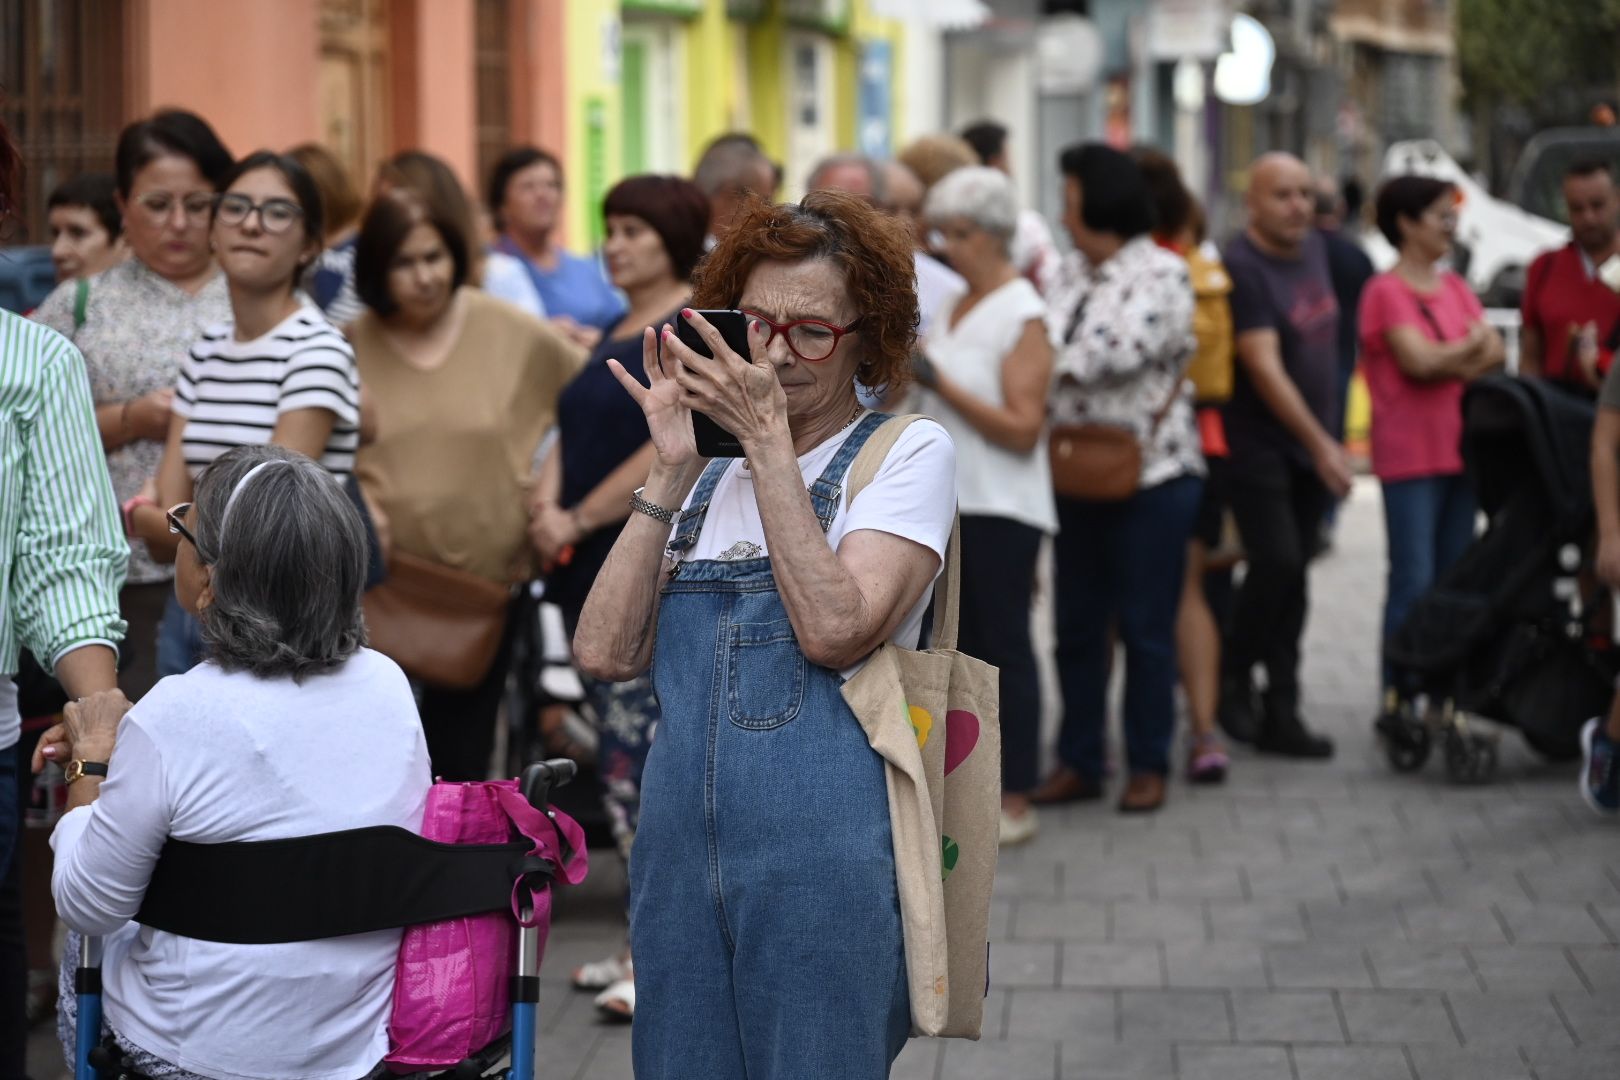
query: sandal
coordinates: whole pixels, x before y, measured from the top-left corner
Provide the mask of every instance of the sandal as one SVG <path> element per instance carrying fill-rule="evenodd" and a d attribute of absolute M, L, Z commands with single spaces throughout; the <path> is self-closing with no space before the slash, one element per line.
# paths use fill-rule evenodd
<path fill-rule="evenodd" d="M 631 965 L 627 955 L 619 954 L 605 959 L 587 963 L 574 970 L 572 977 L 572 985 L 577 991 L 604 991 L 629 978 L 631 973 Z"/>
<path fill-rule="evenodd" d="M 630 1023 L 633 1019 L 635 1004 L 635 988 L 632 974 L 614 983 L 595 998 L 594 1004 L 600 1019 L 614 1023 Z"/>
<path fill-rule="evenodd" d="M 1230 765 L 1230 759 L 1218 739 L 1212 735 L 1195 737 L 1190 751 L 1187 775 L 1189 782 L 1196 784 L 1212 785 L 1224 782 Z"/>

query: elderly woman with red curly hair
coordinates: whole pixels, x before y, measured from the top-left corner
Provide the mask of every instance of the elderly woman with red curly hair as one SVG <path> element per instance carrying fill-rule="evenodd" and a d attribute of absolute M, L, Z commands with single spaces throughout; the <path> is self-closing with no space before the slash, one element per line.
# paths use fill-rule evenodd
<path fill-rule="evenodd" d="M 842 682 L 884 641 L 915 648 L 955 515 L 955 453 L 945 430 L 928 421 L 907 428 L 863 493 L 847 502 L 841 486 L 857 452 L 884 418 L 858 404 L 854 384 L 895 385 L 906 377 L 917 318 L 911 243 L 901 226 L 852 195 L 819 191 L 799 205 L 753 205 L 696 272 L 694 308 L 741 308 L 749 318 L 748 356 L 735 353 L 703 316 L 682 310 L 716 357 L 699 357 L 666 326 L 642 334 L 646 386 L 614 364 L 615 374 L 644 411 L 655 452 L 651 472 L 583 610 L 574 642 L 576 660 L 597 679 L 625 680 L 650 668 L 663 716 L 644 771 L 639 829 L 631 858 L 631 931 L 638 999 L 632 1046 L 637 1080 L 700 1076 L 716 1080 L 873 1079 L 886 1077 L 909 1032 L 910 1015 L 883 765 L 839 692 Z M 746 457 L 708 461 L 697 454 L 692 412 L 702 411 L 738 437 Z"/>

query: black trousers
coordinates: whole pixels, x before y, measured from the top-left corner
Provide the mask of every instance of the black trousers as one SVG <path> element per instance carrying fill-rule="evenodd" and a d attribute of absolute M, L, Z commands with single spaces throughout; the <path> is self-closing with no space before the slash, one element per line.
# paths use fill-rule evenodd
<path fill-rule="evenodd" d="M 465 690 L 421 686 L 418 707 L 434 775 L 448 781 L 481 781 L 489 778 L 490 761 L 495 739 L 495 726 L 504 695 L 518 620 L 509 616 L 506 629 L 491 668 L 478 686 Z"/>
<path fill-rule="evenodd" d="M 1297 715 L 1300 697 L 1299 678 L 1301 643 L 1308 611 L 1308 567 L 1323 518 L 1333 499 L 1310 467 L 1271 453 L 1232 462 L 1228 498 L 1246 553 L 1246 573 L 1236 596 L 1227 638 L 1223 645 L 1223 674 L 1230 680 L 1247 680 L 1258 663 L 1266 670 L 1266 717 L 1287 721 Z"/>
<path fill-rule="evenodd" d="M 1043 534 L 1030 525 L 1000 517 L 965 515 L 961 518 L 961 580 L 959 650 L 1000 668 L 1003 791 L 1022 794 L 1034 788 L 1038 780 L 1039 731 L 1041 712 L 1039 683 L 1031 633 L 1031 609 L 1036 563 Z"/>

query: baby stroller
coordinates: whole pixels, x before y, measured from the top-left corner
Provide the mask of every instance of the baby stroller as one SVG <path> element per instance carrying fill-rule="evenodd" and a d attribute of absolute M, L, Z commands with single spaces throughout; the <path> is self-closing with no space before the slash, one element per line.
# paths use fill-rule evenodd
<path fill-rule="evenodd" d="M 1595 558 L 1594 518 L 1590 493 L 1589 449 L 1595 406 L 1547 382 L 1496 375 L 1476 381 L 1464 396 L 1463 454 L 1467 472 L 1487 521 L 1486 530 L 1413 608 L 1384 650 L 1398 688 L 1427 697 L 1426 715 L 1419 717 L 1410 701 L 1391 696 L 1375 725 L 1392 768 L 1403 773 L 1420 769 L 1440 741 L 1448 776 L 1456 783 L 1483 783 L 1493 777 L 1497 762 L 1497 738 L 1470 725 L 1479 717 L 1517 728 L 1534 750 L 1553 761 L 1577 757 L 1582 722 L 1605 711 L 1615 684 L 1614 626 L 1591 569 Z"/>
<path fill-rule="evenodd" d="M 526 923 L 532 914 L 531 890 L 549 886 L 559 869 L 551 860 L 528 854 L 533 845 L 526 839 L 500 844 L 443 845 L 396 827 L 374 827 L 281 840 L 208 844 L 167 841 L 135 922 L 187 937 L 242 944 L 306 941 L 433 922 L 490 912 L 511 912 L 515 883 L 522 881 L 520 913 Z M 362 1080 L 534 1080 L 541 935 L 545 927 L 519 924 L 511 966 L 510 1025 L 506 1034 L 447 1071 L 399 1073 L 382 1062 Z M 116 1041 L 101 1041 L 101 939 L 84 938 L 75 977 L 78 1006 L 75 1080 L 146 1080 L 129 1067 Z M 576 764 L 563 758 L 527 765 L 518 788 L 531 805 L 550 816 L 550 792 L 573 779 Z M 557 835 L 565 865 L 577 856 L 559 828 Z M 220 882 L 229 883 L 230 903 L 220 903 Z M 509 1053 L 509 1068 L 497 1068 Z"/>

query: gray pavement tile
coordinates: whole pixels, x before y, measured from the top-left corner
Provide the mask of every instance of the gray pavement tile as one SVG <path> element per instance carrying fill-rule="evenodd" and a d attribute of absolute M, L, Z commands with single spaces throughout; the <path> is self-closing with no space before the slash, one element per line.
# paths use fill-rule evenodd
<path fill-rule="evenodd" d="M 981 1039 L 1001 1039 L 1006 1037 L 1006 1014 L 1011 990 L 992 986 L 988 992 L 984 1001 L 981 1028 Z"/>
<path fill-rule="evenodd" d="M 1417 902 L 1400 904 L 1401 917 L 1413 942 L 1441 944 L 1508 944 L 1508 939 L 1502 923 L 1490 906 L 1476 902 L 1448 902 L 1443 903 Z"/>
<path fill-rule="evenodd" d="M 1478 990 L 1482 988 L 1463 946 L 1449 945 L 1404 944 L 1375 944 L 1368 947 L 1367 954 L 1373 966 L 1378 989 L 1430 990 Z"/>
<path fill-rule="evenodd" d="M 1111 991 L 1015 989 L 1010 994 L 1009 1020 L 1005 1037 L 1011 1039 L 1088 1039 L 1115 1040 L 1117 1029 L 1116 994 Z"/>
<path fill-rule="evenodd" d="M 1609 943 L 1609 935 L 1585 903 L 1544 902 L 1539 904 L 1502 902 L 1496 905 L 1514 944 L 1540 944 L 1585 945 Z"/>
<path fill-rule="evenodd" d="M 914 1038 L 909 1041 L 891 1069 L 889 1080 L 936 1080 L 940 1058 L 944 1048 L 944 1040 Z"/>
<path fill-rule="evenodd" d="M 1195 901 L 1161 901 L 1144 903 L 1122 902 L 1112 904 L 1112 940 L 1119 941 L 1205 941 L 1208 935 L 1203 903 Z"/>
<path fill-rule="evenodd" d="M 1249 940 L 1277 943 L 1304 942 L 1307 937 L 1299 905 L 1295 901 L 1257 900 L 1252 902 L 1211 901 L 1208 905 L 1214 940 Z"/>
<path fill-rule="evenodd" d="M 1586 1049 L 1571 1051 L 1532 1047 L 1525 1051 L 1537 1080 L 1614 1080 L 1617 1069 L 1616 1055 L 1612 1050 L 1598 1049 Z"/>
<path fill-rule="evenodd" d="M 1324 991 L 1236 991 L 1231 994 L 1235 1018 L 1235 1034 L 1238 1042 L 1292 1043 L 1296 1042 L 1333 1043 L 1346 1041 L 1332 993 Z"/>
<path fill-rule="evenodd" d="M 1571 953 L 1577 966 L 1597 993 L 1611 993 L 1620 992 L 1620 948 L 1609 946 L 1572 947 Z"/>
<path fill-rule="evenodd" d="M 972 1042 L 960 1040 L 948 1040 L 943 1050 L 943 1062 L 939 1074 L 940 1080 L 985 1080 L 988 1076 L 1000 1080 L 1055 1080 L 1058 1068 L 1059 1043 L 1053 1040 L 1016 1039 L 997 1042 Z"/>
<path fill-rule="evenodd" d="M 1190 827 L 1173 827 L 1144 830 L 1134 836 L 1127 832 L 1114 831 L 1110 836 L 1109 855 L 1114 858 L 1149 859 L 1190 859 L 1198 856 L 1196 832 Z"/>
<path fill-rule="evenodd" d="M 1230 1041 L 1232 1033 L 1227 997 L 1222 993 L 1203 991 L 1123 991 L 1120 995 L 1122 1040 L 1127 1042 Z"/>
<path fill-rule="evenodd" d="M 1379 898 L 1359 898 L 1341 904 L 1327 901 L 1305 901 L 1304 912 L 1310 937 L 1316 941 L 1366 943 L 1386 941 L 1404 941 L 1406 937 L 1396 906 L 1391 900 Z"/>
<path fill-rule="evenodd" d="M 1446 995 L 1466 1047 L 1509 1046 L 1548 1046 L 1573 1049 L 1575 1043 L 1549 994 L 1489 994 L 1456 992 Z"/>
<path fill-rule="evenodd" d="M 1560 993 L 1554 995 L 1561 1016 L 1574 1031 L 1578 1044 L 1586 1048 L 1620 1048 L 1620 1009 L 1612 995 L 1600 998 L 1582 994 Z M 1620 1053 L 1616 1053 L 1617 1070 L 1620 1074 Z M 1556 1040 L 1549 1039 L 1545 1042 L 1556 1045 Z"/>
<path fill-rule="evenodd" d="M 1160 945 L 1151 943 L 1087 943 L 1067 942 L 1062 945 L 1061 986 L 1081 988 L 1161 988 L 1165 985 L 1164 964 Z"/>
<path fill-rule="evenodd" d="M 1198 828 L 1198 844 L 1202 859 L 1211 863 L 1249 867 L 1277 865 L 1286 861 L 1290 854 L 1277 829 L 1244 833 L 1233 833 L 1223 826 L 1210 826 L 1206 824 Z"/>
<path fill-rule="evenodd" d="M 1015 898 L 993 897 L 990 906 L 988 928 L 988 932 L 991 942 L 1011 938 L 1013 917 L 1017 902 Z"/>
<path fill-rule="evenodd" d="M 1293 1080 L 1286 1049 L 1282 1047 L 1231 1047 L 1183 1044 L 1176 1047 L 1180 1080 Z"/>
<path fill-rule="evenodd" d="M 1323 861 L 1306 861 L 1302 862 L 1282 862 L 1269 865 L 1246 864 L 1241 868 L 1248 881 L 1250 898 L 1257 900 L 1295 900 L 1318 899 L 1337 900 L 1340 895 L 1340 887 L 1333 877 L 1333 864 Z"/>
<path fill-rule="evenodd" d="M 1012 931 L 1014 939 L 1069 940 L 1105 940 L 1107 935 L 1108 915 L 1106 902 L 1091 900 L 1066 900 L 1020 899 L 1013 917 Z"/>
<path fill-rule="evenodd" d="M 1298 1080 L 1413 1080 L 1413 1074 L 1404 1049 L 1397 1047 L 1363 1046 L 1329 1047 L 1302 1046 L 1292 1048 Z"/>
<path fill-rule="evenodd" d="M 1263 945 L 1252 942 L 1169 942 L 1164 947 L 1170 988 L 1266 988 L 1268 984 Z"/>
<path fill-rule="evenodd" d="M 1620 889 L 1607 867 L 1596 862 L 1580 861 L 1524 870 L 1523 876 L 1535 901 L 1566 901 L 1578 899 L 1594 902 L 1620 903 Z"/>
<path fill-rule="evenodd" d="M 1428 864 L 1426 868 L 1428 877 L 1444 902 L 1483 906 L 1500 902 L 1515 903 L 1528 902 L 1530 895 L 1516 863 L 1488 864 L 1442 862 Z"/>
<path fill-rule="evenodd" d="M 1333 875 L 1344 896 L 1351 900 L 1376 900 L 1380 901 L 1407 900 L 1421 902 L 1431 900 L 1433 894 L 1421 864 L 1416 865 L 1408 861 L 1376 861 L 1360 859 L 1344 859 L 1334 866 Z"/>
<path fill-rule="evenodd" d="M 1065 864 L 1062 884 L 1064 897 L 1072 898 L 1136 900 L 1147 900 L 1150 895 L 1147 866 L 1137 862 L 1111 861 L 1100 858 Z"/>
<path fill-rule="evenodd" d="M 1167 1080 L 1175 1074 L 1170 1044 L 1117 1044 L 1096 1040 L 1062 1043 L 1060 1077 L 1064 1080 Z"/>
<path fill-rule="evenodd" d="M 1237 867 L 1210 863 L 1202 861 L 1177 863 L 1160 861 L 1153 864 L 1149 872 L 1155 900 L 1246 899 L 1241 875 Z"/>
<path fill-rule="evenodd" d="M 1460 1044 L 1440 993 L 1414 991 L 1345 991 L 1338 996 L 1352 1042 L 1384 1044 L 1438 1044 L 1455 1048 Z"/>
<path fill-rule="evenodd" d="M 1004 941 L 992 944 L 990 951 L 990 981 L 992 986 L 1007 987 L 1039 987 L 1049 988 L 1057 986 L 1057 960 L 1059 944 L 1046 941 Z"/>
<path fill-rule="evenodd" d="M 1059 893 L 1058 879 L 1059 873 L 1059 863 L 1049 860 L 1028 860 L 1013 862 L 1003 859 L 998 862 L 994 885 L 994 896 L 1002 897 L 1057 899 Z"/>
<path fill-rule="evenodd" d="M 597 1043 L 588 1059 L 582 1063 L 578 1074 L 579 1080 L 632 1080 L 633 1074 L 630 1039 L 627 1028 L 613 1029 L 614 1035 L 605 1034 Z"/>
<path fill-rule="evenodd" d="M 1270 971 L 1272 984 L 1278 988 L 1316 988 L 1325 989 L 1373 987 L 1372 976 L 1367 967 L 1362 946 L 1345 944 L 1305 944 L 1301 945 L 1275 945 L 1266 948 L 1265 954 Z"/>
<path fill-rule="evenodd" d="M 1410 1052 L 1418 1080 L 1531 1080 L 1530 1069 L 1516 1052 L 1460 1051 L 1431 1046 L 1412 1046 Z"/>
<path fill-rule="evenodd" d="M 1555 991 L 1586 993 L 1586 984 L 1581 975 L 1571 963 L 1564 948 L 1555 946 L 1471 946 L 1468 951 L 1487 991 L 1498 993 L 1531 993 Z"/>

